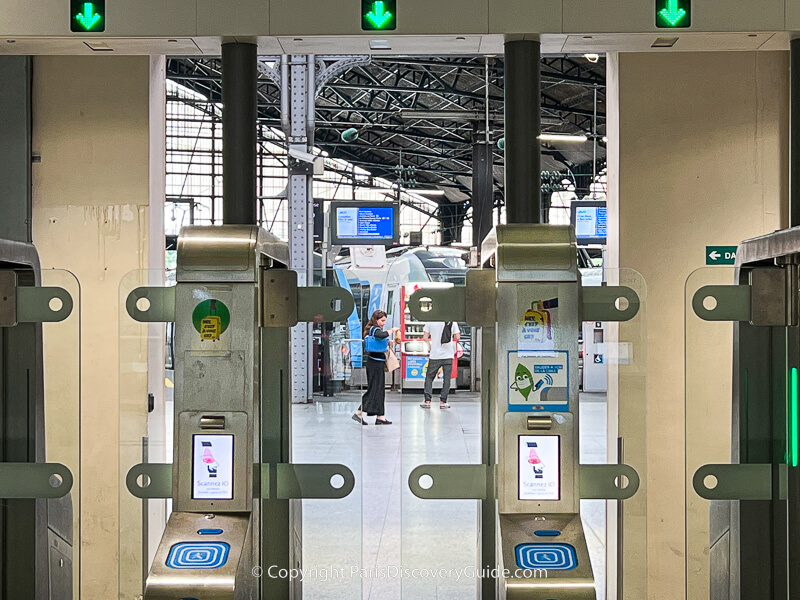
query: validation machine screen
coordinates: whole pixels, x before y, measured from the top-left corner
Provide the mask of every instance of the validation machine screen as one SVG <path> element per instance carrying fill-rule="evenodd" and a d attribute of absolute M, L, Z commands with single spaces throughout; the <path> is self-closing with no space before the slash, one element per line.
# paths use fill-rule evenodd
<path fill-rule="evenodd" d="M 394 219 L 395 211 L 392 206 L 380 207 L 373 206 L 369 207 L 336 207 L 336 214 L 337 238 L 342 239 L 386 241 L 392 241 L 395 233 Z"/>
<path fill-rule="evenodd" d="M 519 435 L 519 500 L 560 500 L 560 436 L 554 435 Z"/>
<path fill-rule="evenodd" d="M 193 459 L 192 478 L 193 484 L 192 499 L 214 499 L 229 500 L 233 498 L 233 452 L 234 436 L 219 434 L 215 435 L 195 434 L 193 438 Z"/>

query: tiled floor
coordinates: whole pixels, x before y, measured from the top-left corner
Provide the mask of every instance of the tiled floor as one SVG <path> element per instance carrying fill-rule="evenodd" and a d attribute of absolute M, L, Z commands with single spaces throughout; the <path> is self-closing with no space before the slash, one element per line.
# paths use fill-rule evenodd
<path fill-rule="evenodd" d="M 477 394 L 459 392 L 453 399 L 451 410 L 419 408 L 420 397 L 387 393 L 387 417 L 395 423 L 390 426 L 375 426 L 371 417 L 368 426 L 360 426 L 350 418 L 358 402 L 358 395 L 340 395 L 331 402 L 321 398 L 313 404 L 293 406 L 294 462 L 343 463 L 356 474 L 356 489 L 346 499 L 303 501 L 303 561 L 306 572 L 303 583 L 304 597 L 311 600 L 351 600 L 358 597 L 368 600 L 461 600 L 477 597 L 478 531 L 478 501 L 420 500 L 409 491 L 407 481 L 410 471 L 419 464 L 446 463 L 476 463 L 480 461 L 480 407 Z M 581 462 L 605 462 L 606 403 L 603 395 L 583 395 L 581 401 Z M 582 513 L 595 574 L 604 573 L 605 501 L 582 501 Z M 604 600 L 603 585 L 599 585 L 598 600 Z"/>

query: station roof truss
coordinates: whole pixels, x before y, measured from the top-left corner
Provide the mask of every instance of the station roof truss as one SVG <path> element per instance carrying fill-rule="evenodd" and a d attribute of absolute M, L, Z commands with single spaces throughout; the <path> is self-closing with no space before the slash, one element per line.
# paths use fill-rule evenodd
<path fill-rule="evenodd" d="M 504 136 L 503 57 L 467 56 L 447 57 L 373 56 L 368 65 L 352 67 L 331 78 L 317 95 L 314 145 L 335 157 L 410 189 L 444 189 L 440 202 L 468 202 L 471 194 L 472 146 L 475 139 L 485 140 L 488 112 L 489 134 L 493 148 L 496 197 L 502 203 L 503 181 L 503 152 L 496 143 Z M 586 136 L 587 142 L 542 142 L 542 169 L 558 180 L 557 172 L 572 180 L 578 190 L 588 191 L 591 173 L 600 171 L 605 163 L 605 61 L 602 55 L 594 63 L 583 56 L 542 56 L 541 108 L 542 132 Z M 218 58 L 171 58 L 168 62 L 168 78 L 205 96 L 211 102 L 221 102 L 222 61 Z M 258 83 L 258 123 L 280 129 L 280 89 L 266 74 L 260 73 Z M 358 131 L 358 139 L 349 143 L 342 140 L 342 131 L 353 128 Z M 277 61 L 279 57 L 259 57 L 263 61 Z"/>

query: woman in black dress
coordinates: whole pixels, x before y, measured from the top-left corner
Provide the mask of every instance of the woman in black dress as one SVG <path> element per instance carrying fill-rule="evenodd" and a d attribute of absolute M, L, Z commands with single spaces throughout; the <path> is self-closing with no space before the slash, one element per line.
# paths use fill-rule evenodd
<path fill-rule="evenodd" d="M 362 416 L 362 410 L 369 416 L 376 416 L 375 425 L 387 425 L 392 423 L 385 418 L 385 368 L 386 357 L 384 353 L 372 352 L 365 352 L 367 359 L 366 369 L 367 379 L 367 391 L 362 397 L 362 403 L 352 418 L 363 425 L 368 425 Z M 384 340 L 390 337 L 399 328 L 393 328 L 387 331 L 383 331 L 387 316 L 386 312 L 378 310 L 374 312 L 364 331 L 364 338 L 371 335 L 380 340 Z"/>

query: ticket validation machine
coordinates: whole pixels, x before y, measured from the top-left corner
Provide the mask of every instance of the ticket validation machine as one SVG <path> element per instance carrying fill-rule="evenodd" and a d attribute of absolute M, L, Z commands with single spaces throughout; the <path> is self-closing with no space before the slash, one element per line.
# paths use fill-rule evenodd
<path fill-rule="evenodd" d="M 687 498 L 687 589 L 690 597 L 704 597 L 714 600 L 787 600 L 800 597 L 800 437 L 800 412 L 798 408 L 800 356 L 800 228 L 796 227 L 742 242 L 736 252 L 736 268 L 711 267 L 697 271 L 687 287 L 691 307 L 687 314 Z M 705 343 L 688 344 L 691 334 Z M 717 346 L 705 342 L 710 339 L 725 341 Z M 716 431 L 709 444 L 709 429 Z"/>
<path fill-rule="evenodd" d="M 251 600 L 259 598 L 300 598 L 300 583 L 258 577 L 271 566 L 300 567 L 300 498 L 343 498 L 353 489 L 353 474 L 342 465 L 294 465 L 290 463 L 290 408 L 288 330 L 301 319 L 341 319 L 353 311 L 352 297 L 340 288 L 297 289 L 295 273 L 288 270 L 288 247 L 262 229 L 248 226 L 184 227 L 179 238 L 175 288 L 137 288 L 128 296 L 127 310 L 136 320 L 175 321 L 174 465 L 137 465 L 127 476 L 129 491 L 141 497 L 172 497 L 173 509 L 146 580 L 144 600 Z M 159 491 L 135 483 L 142 474 L 155 481 L 167 482 L 168 489 Z M 330 488 L 330 477 L 339 473 L 346 483 L 339 489 Z"/>
<path fill-rule="evenodd" d="M 73 552 L 79 545 L 79 529 L 74 521 L 72 487 L 79 474 L 79 458 L 67 461 L 68 465 L 45 462 L 60 451 L 47 443 L 46 428 L 58 427 L 67 440 L 77 442 L 78 420 L 66 417 L 58 423 L 46 422 L 43 323 L 60 323 L 78 312 L 70 292 L 60 287 L 44 287 L 37 250 L 32 244 L 0 239 L 0 404 L 3 416 L 0 420 L 0 497 L 2 501 L 2 518 L 0 522 L 0 600 L 71 600 L 74 596 Z M 65 383 L 59 390 L 61 394 L 52 404 L 50 415 L 66 413 L 78 414 L 78 401 L 70 403 L 69 384 Z M 48 341 L 68 353 L 69 347 L 61 347 L 65 339 L 76 343 L 75 329 L 69 327 L 53 333 Z M 63 281 L 65 272 L 49 271 L 48 278 Z M 66 366 L 76 361 L 74 356 L 63 360 Z"/>
<path fill-rule="evenodd" d="M 466 288 L 450 290 L 421 290 L 412 297 L 412 309 L 435 321 L 460 306 L 468 324 L 481 328 L 483 352 L 483 465 L 424 465 L 412 471 L 409 482 L 415 495 L 426 498 L 482 498 L 482 563 L 485 569 L 499 567 L 499 577 L 482 581 L 481 598 L 544 600 L 595 600 L 595 583 L 580 514 L 580 498 L 630 498 L 638 488 L 638 474 L 628 465 L 579 465 L 578 336 L 582 321 L 622 321 L 635 317 L 640 302 L 634 290 L 624 287 L 581 287 L 574 230 L 570 226 L 506 225 L 497 227 L 486 239 L 482 248 L 483 269 L 468 272 Z M 419 476 L 430 475 L 435 483 L 427 490 L 420 489 Z M 619 309 L 615 302 L 623 297 L 627 306 Z M 615 483 L 625 478 L 629 483 L 622 488 Z"/>

